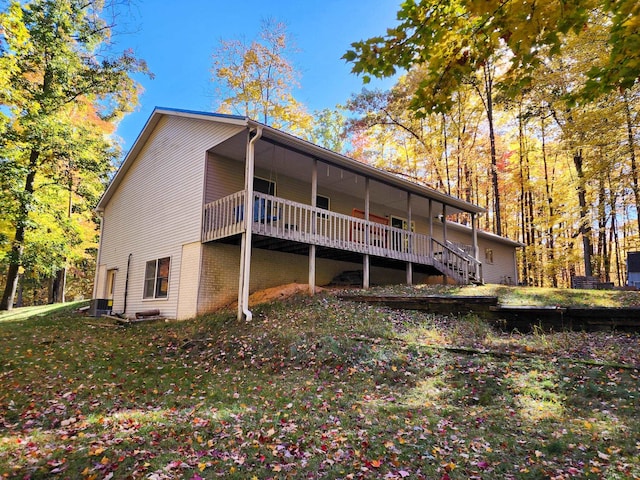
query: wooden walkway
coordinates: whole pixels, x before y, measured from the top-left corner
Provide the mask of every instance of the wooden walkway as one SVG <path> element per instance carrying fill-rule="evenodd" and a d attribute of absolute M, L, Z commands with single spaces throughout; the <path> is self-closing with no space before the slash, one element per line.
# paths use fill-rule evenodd
<path fill-rule="evenodd" d="M 561 331 L 565 330 L 594 331 L 613 330 L 635 332 L 640 332 L 640 307 L 613 308 L 595 307 L 568 307 L 510 306 L 498 305 L 498 297 L 486 296 L 436 296 L 414 297 L 397 296 L 341 295 L 340 299 L 358 302 L 383 305 L 396 309 L 418 310 L 435 313 L 454 314 L 476 314 L 503 330 L 528 332 L 538 327 L 546 331 Z"/>

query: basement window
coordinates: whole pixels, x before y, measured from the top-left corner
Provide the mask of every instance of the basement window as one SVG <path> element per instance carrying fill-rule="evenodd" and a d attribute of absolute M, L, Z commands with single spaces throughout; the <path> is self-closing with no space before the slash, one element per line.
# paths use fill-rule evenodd
<path fill-rule="evenodd" d="M 170 257 L 166 257 L 146 262 L 143 299 L 160 299 L 168 297 L 168 293 L 170 262 Z"/>

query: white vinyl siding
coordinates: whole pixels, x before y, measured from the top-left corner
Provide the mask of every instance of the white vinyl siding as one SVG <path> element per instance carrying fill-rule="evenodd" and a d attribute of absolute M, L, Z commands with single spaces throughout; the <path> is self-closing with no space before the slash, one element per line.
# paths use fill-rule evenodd
<path fill-rule="evenodd" d="M 164 116 L 160 120 L 135 159 L 130 159 L 130 167 L 111 199 L 105 207 L 100 259 L 102 265 L 119 269 L 120 274 L 116 277 L 113 312 L 123 312 L 125 284 L 128 276 L 127 315 L 153 306 L 160 309 L 161 315 L 171 318 L 177 317 L 178 295 L 178 284 L 180 277 L 183 245 L 200 241 L 200 234 L 207 150 L 243 130 L 243 127 L 181 117 Z M 145 267 L 147 261 L 171 256 L 169 294 L 166 300 L 143 300 Z M 131 259 L 128 273 L 127 264 L 130 253 Z"/>
<path fill-rule="evenodd" d="M 197 306 L 198 286 L 200 279 L 200 269 L 202 250 L 202 244 L 199 242 L 195 242 L 182 247 L 182 260 L 179 284 L 178 297 L 178 309 L 176 317 L 178 319 L 193 318 L 197 313 Z"/>

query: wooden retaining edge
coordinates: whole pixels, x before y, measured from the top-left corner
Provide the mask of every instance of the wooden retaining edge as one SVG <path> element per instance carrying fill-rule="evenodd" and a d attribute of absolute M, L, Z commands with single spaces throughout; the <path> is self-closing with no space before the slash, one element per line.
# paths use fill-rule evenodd
<path fill-rule="evenodd" d="M 490 308 L 498 305 L 498 298 L 487 296 L 461 296 L 457 297 L 445 296 L 435 296 L 415 297 L 393 296 L 360 295 L 356 296 L 350 295 L 340 295 L 337 297 L 342 300 L 382 305 L 398 309 L 402 309 L 426 311 L 434 313 L 462 314 L 467 313 L 488 313 Z"/>
<path fill-rule="evenodd" d="M 616 329 L 626 331 L 640 331 L 640 307 L 570 307 L 548 306 L 512 306 L 498 305 L 498 297 L 488 296 L 436 296 L 414 297 L 363 295 L 340 295 L 339 298 L 343 300 L 383 305 L 397 309 L 417 310 L 435 313 L 454 314 L 477 314 L 503 329 L 529 331 L 536 327 L 546 330 L 605 330 Z"/>

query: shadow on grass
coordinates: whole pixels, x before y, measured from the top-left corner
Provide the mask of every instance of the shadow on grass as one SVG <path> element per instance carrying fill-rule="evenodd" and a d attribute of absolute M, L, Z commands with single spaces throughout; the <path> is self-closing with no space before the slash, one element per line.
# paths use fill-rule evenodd
<path fill-rule="evenodd" d="M 73 302 L 42 305 L 37 306 L 21 307 L 14 308 L 9 311 L 0 311 L 0 322 L 21 321 L 28 320 L 34 317 L 43 317 L 56 314 L 67 314 L 82 306 L 88 305 L 88 301 L 83 300 Z"/>

